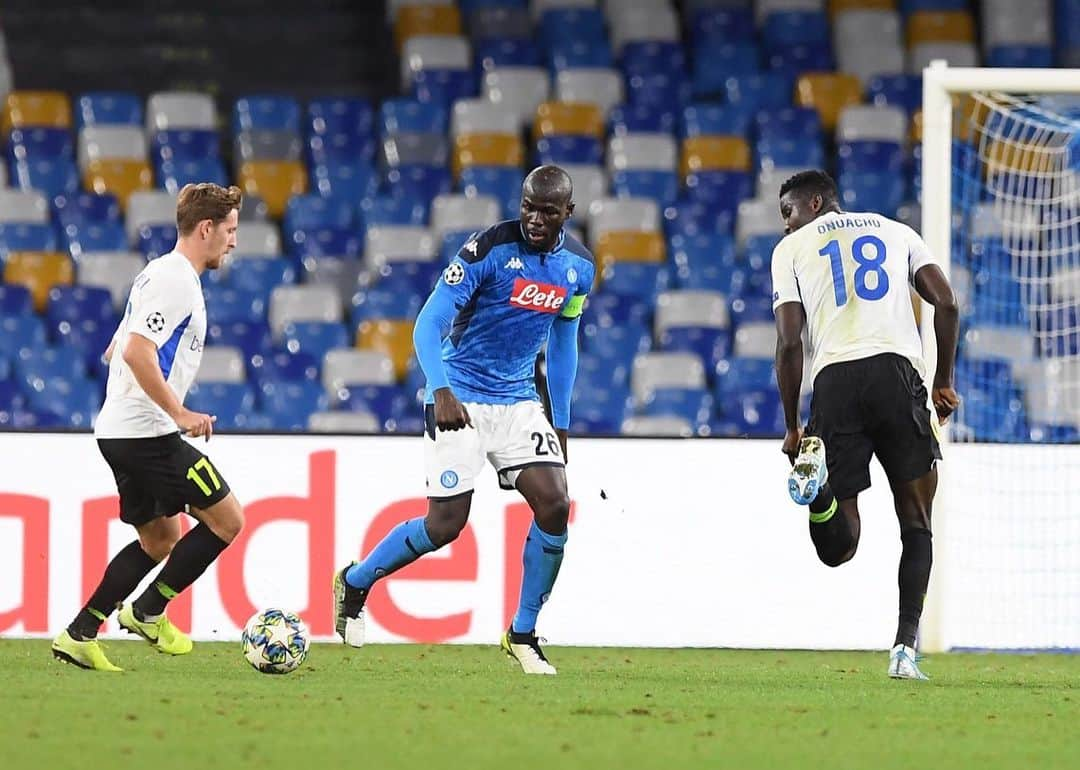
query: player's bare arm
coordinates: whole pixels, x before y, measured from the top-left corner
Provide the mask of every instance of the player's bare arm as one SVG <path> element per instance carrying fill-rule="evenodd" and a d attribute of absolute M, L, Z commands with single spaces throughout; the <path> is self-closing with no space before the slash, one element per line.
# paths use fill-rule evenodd
<path fill-rule="evenodd" d="M 937 265 L 926 265 L 915 274 L 915 287 L 920 296 L 934 307 L 934 328 L 937 347 L 937 360 L 931 395 L 931 400 L 941 424 L 945 424 L 959 405 L 960 399 L 953 386 L 953 377 L 959 330 L 959 312 L 956 299 L 948 280 Z"/>
<path fill-rule="evenodd" d="M 147 338 L 135 333 L 129 335 L 123 350 L 123 357 L 139 385 L 147 395 L 173 419 L 182 431 L 193 437 L 205 436 L 207 442 L 212 435 L 215 416 L 196 412 L 186 409 L 166 382 L 158 362 L 158 350 L 155 344 Z"/>
<path fill-rule="evenodd" d="M 777 377 L 785 419 L 786 432 L 781 451 L 793 462 L 798 452 L 802 432 L 799 413 L 799 396 L 802 384 L 803 360 L 802 330 L 805 323 L 805 314 L 803 306 L 796 302 L 788 302 L 777 307 L 775 315 L 777 328 L 777 344 L 775 362 Z"/>

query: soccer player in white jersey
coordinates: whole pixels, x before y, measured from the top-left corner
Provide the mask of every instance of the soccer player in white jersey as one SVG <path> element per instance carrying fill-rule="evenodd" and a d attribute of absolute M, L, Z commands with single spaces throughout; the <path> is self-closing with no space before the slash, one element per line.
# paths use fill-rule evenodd
<path fill-rule="evenodd" d="M 216 417 L 186 409 L 182 402 L 199 369 L 208 325 L 200 278 L 203 271 L 217 269 L 236 243 L 241 190 L 210 184 L 185 185 L 177 198 L 178 243 L 173 251 L 149 263 L 135 279 L 122 321 L 105 355 L 110 364 L 105 401 L 94 427 L 98 445 L 117 482 L 120 519 L 135 527 L 138 536 L 111 560 L 98 586 L 70 625 L 52 642 L 54 656 L 88 670 L 121 671 L 107 659 L 96 638 L 100 625 L 158 563 L 167 558 L 164 567 L 142 595 L 119 609 L 119 624 L 164 652 L 177 655 L 191 651 L 191 639 L 172 624 L 164 613 L 167 603 L 194 582 L 238 534 L 243 524 L 243 509 L 223 477 L 209 459 L 179 434 L 210 439 Z M 200 523 L 180 538 L 180 511 L 195 517 Z"/>
<path fill-rule="evenodd" d="M 937 483 L 938 425 L 928 410 L 921 342 L 909 294 L 909 284 L 935 309 L 934 327 L 937 344 L 937 360 L 930 400 L 942 425 L 960 403 L 952 383 L 958 334 L 958 309 L 951 287 L 919 235 L 908 226 L 871 212 L 841 212 L 836 184 L 824 171 L 803 171 L 788 179 L 780 189 L 780 211 L 786 234 L 772 254 L 773 303 L 778 335 L 775 367 L 787 426 L 782 448 L 793 464 L 788 491 L 797 503 L 810 506 L 810 534 L 821 562 L 836 567 L 854 556 L 861 531 L 857 495 L 870 486 L 869 461 L 876 454 L 888 477 L 901 530 L 902 550 L 899 566 L 899 622 L 887 672 L 893 678 L 926 679 L 916 664 L 916 638 L 932 562 L 931 509 Z M 803 377 L 803 324 L 809 331 L 813 393 L 810 419 L 804 435 L 800 422 L 799 397 Z"/>

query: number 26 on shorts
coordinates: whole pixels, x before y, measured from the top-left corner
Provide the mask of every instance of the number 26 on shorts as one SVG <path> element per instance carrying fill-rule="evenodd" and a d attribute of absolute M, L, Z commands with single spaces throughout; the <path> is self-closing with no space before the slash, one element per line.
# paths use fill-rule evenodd
<path fill-rule="evenodd" d="M 888 275 L 882 266 L 886 258 L 885 243 L 872 234 L 856 238 L 852 244 L 852 257 L 858 266 L 855 271 L 854 278 L 855 295 L 861 299 L 872 301 L 879 300 L 887 294 L 889 287 Z M 835 300 L 838 307 L 845 305 L 848 299 L 845 282 L 840 243 L 836 240 L 832 240 L 819 251 L 819 255 L 829 257 L 832 272 Z M 875 282 L 872 289 L 867 283 L 867 278 L 871 273 L 875 274 Z"/>

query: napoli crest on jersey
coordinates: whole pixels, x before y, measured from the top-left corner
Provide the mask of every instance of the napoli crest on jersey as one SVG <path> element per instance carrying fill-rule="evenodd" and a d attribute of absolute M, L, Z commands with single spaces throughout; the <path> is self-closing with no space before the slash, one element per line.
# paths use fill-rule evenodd
<path fill-rule="evenodd" d="M 578 274 L 575 268 L 571 267 L 567 270 L 566 277 L 568 282 L 572 284 L 576 283 L 578 279 Z"/>
<path fill-rule="evenodd" d="M 443 271 L 443 279 L 446 284 L 452 286 L 460 284 L 463 280 L 465 276 L 465 271 L 463 266 L 457 262 L 453 262 Z"/>
<path fill-rule="evenodd" d="M 457 473 L 451 470 L 447 470 L 442 473 L 440 477 L 440 482 L 444 488 L 451 489 L 457 486 L 459 482 L 459 478 Z"/>

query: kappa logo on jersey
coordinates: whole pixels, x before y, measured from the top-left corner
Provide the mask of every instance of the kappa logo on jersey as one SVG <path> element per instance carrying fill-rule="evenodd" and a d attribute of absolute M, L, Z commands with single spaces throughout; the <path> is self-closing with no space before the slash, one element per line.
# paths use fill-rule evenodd
<path fill-rule="evenodd" d="M 460 284 L 463 280 L 465 276 L 465 271 L 463 266 L 459 263 L 453 262 L 443 271 L 443 279 L 446 284 L 452 286 Z"/>
<path fill-rule="evenodd" d="M 563 287 L 517 278 L 514 283 L 513 292 L 509 300 L 510 304 L 530 310 L 544 313 L 555 314 L 559 312 L 565 302 L 567 294 L 567 289 Z"/>
<path fill-rule="evenodd" d="M 523 270 L 525 266 L 522 260 L 518 257 L 513 257 L 504 265 L 504 269 Z"/>
<path fill-rule="evenodd" d="M 157 333 L 162 331 L 165 327 L 165 317 L 159 312 L 153 312 L 146 318 L 146 323 L 151 332 Z"/>
<path fill-rule="evenodd" d="M 463 250 L 469 252 L 473 255 L 477 256 L 478 244 L 476 240 L 471 240 L 463 246 Z"/>

